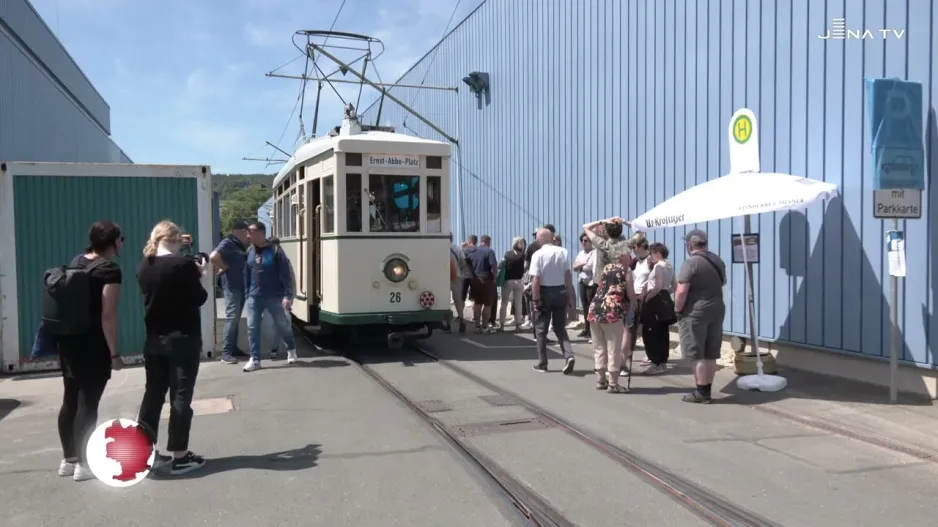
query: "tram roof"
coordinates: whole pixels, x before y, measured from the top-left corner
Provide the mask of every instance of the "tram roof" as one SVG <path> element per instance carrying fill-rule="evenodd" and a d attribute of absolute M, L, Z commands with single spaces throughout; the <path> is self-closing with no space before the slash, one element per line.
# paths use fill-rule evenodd
<path fill-rule="evenodd" d="M 373 154 L 440 156 L 451 156 L 451 145 L 446 142 L 425 139 L 404 134 L 375 130 L 369 130 L 350 135 L 328 135 L 315 138 L 298 148 L 293 155 L 282 168 L 274 179 L 273 186 L 275 187 L 291 172 L 299 165 L 328 151 Z"/>

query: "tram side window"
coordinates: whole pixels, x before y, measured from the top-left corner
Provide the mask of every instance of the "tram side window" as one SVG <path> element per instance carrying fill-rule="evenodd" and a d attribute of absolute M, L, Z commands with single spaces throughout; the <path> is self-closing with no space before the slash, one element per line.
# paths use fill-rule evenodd
<path fill-rule="evenodd" d="M 299 199 L 297 207 L 297 211 L 305 209 L 305 192 L 306 184 L 302 182 L 299 187 Z M 305 234 L 305 215 L 301 218 L 297 218 L 298 226 L 298 235 L 302 238 Z"/>
<path fill-rule="evenodd" d="M 283 211 L 283 198 L 281 197 L 276 201 L 275 208 L 275 212 L 277 227 L 278 236 L 282 237 L 285 235 L 283 227 L 283 220 L 284 216 Z"/>
<path fill-rule="evenodd" d="M 323 207 L 322 232 L 331 234 L 335 232 L 335 226 L 334 207 L 335 197 L 334 180 L 333 176 L 323 177 Z"/>
<path fill-rule="evenodd" d="M 427 210 L 427 233 L 442 233 L 442 179 L 438 176 L 429 176 L 426 178 L 427 198 L 426 202 Z"/>
<path fill-rule="evenodd" d="M 294 237 L 298 235 L 297 223 L 298 209 L 297 194 L 297 190 L 295 187 L 290 193 L 289 212 L 290 220 L 289 218 L 290 228 L 289 236 Z"/>
<path fill-rule="evenodd" d="M 287 205 L 287 194 L 285 194 L 281 197 L 280 206 L 280 229 L 281 237 L 289 237 L 288 227 L 287 229 L 288 222 Z"/>
<path fill-rule="evenodd" d="M 361 174 L 346 174 L 346 207 L 347 219 L 346 232 L 362 232 L 362 181 Z"/>
<path fill-rule="evenodd" d="M 371 232 L 420 232 L 420 195 L 420 176 L 397 176 L 369 174 L 369 223 Z"/>

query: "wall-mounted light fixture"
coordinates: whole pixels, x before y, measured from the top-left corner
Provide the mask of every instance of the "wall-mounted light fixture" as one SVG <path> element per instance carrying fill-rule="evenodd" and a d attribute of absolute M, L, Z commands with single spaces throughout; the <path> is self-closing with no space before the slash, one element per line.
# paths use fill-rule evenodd
<path fill-rule="evenodd" d="M 478 101 L 478 106 L 480 110 L 482 107 L 482 97 L 484 96 L 486 105 L 490 104 L 490 89 L 489 74 L 482 72 L 472 72 L 463 78 L 463 82 L 468 86 L 470 90 L 476 97 Z"/>

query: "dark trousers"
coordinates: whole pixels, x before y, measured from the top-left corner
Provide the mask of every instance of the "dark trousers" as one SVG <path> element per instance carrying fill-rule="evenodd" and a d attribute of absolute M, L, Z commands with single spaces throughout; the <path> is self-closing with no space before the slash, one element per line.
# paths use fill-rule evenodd
<path fill-rule="evenodd" d="M 464 301 L 468 299 L 468 293 L 470 288 L 471 282 L 471 278 L 463 279 L 461 288 L 462 298 Z"/>
<path fill-rule="evenodd" d="M 643 302 L 639 301 L 635 312 L 631 322 L 628 326 L 629 330 L 629 346 L 633 353 L 636 347 L 639 333 L 639 329 L 642 325 L 641 318 L 642 307 Z M 642 331 L 643 339 L 644 344 L 644 331 Z M 646 350 L 646 356 L 647 354 L 647 348 Z"/>
<path fill-rule="evenodd" d="M 546 367 L 548 362 L 547 355 L 547 334 L 552 321 L 553 322 L 554 332 L 562 347 L 565 359 L 572 357 L 572 350 L 568 351 L 570 339 L 567 334 L 566 325 L 567 303 L 567 295 L 565 286 L 547 287 L 542 286 L 540 292 L 540 303 L 534 313 L 534 325 L 538 354 L 538 365 Z"/>
<path fill-rule="evenodd" d="M 188 450 L 189 437 L 193 413 L 191 406 L 194 393 L 194 388 L 200 364 L 201 339 L 177 335 L 173 336 L 148 337 L 148 343 L 145 349 L 145 362 L 146 384 L 138 421 L 151 433 L 153 442 L 157 441 L 160 417 L 167 392 L 169 393 L 170 411 L 166 450 L 172 452 L 183 452 Z"/>
<path fill-rule="evenodd" d="M 589 308 L 598 288 L 598 285 L 590 285 L 586 282 L 580 281 L 578 284 L 579 294 L 581 301 L 581 305 L 585 318 L 589 312 Z M 584 330 L 584 333 L 588 338 L 591 334 L 590 324 L 588 322 Z"/>
<path fill-rule="evenodd" d="M 646 323 L 642 325 L 642 337 L 646 356 L 651 363 L 657 366 L 666 364 L 668 362 L 670 349 L 670 337 L 669 326 L 658 323 Z"/>
<path fill-rule="evenodd" d="M 107 383 L 107 379 L 103 377 L 84 378 L 78 377 L 63 377 L 64 385 L 64 392 L 62 405 L 58 418 L 58 430 L 65 460 L 77 458 L 84 463 L 87 442 L 96 425 L 98 417 L 98 407 Z"/>
<path fill-rule="evenodd" d="M 537 337 L 536 320 L 536 313 L 534 313 L 533 300 L 533 288 L 526 288 L 522 296 L 524 305 L 527 306 L 528 312 L 531 313 L 532 330 L 532 334 L 535 338 Z"/>

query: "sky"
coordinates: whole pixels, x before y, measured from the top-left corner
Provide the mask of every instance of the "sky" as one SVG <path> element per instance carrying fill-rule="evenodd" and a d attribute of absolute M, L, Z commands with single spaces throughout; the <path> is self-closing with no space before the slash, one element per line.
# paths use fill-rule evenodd
<path fill-rule="evenodd" d="M 306 61 L 290 39 L 299 29 L 329 29 L 343 0 L 170 0 L 144 2 L 135 0 L 30 0 L 39 13 L 110 106 L 112 139 L 138 164 L 210 164 L 214 173 L 275 173 L 280 166 L 245 160 L 241 157 L 286 158 L 264 143 L 268 141 L 291 153 L 300 130 L 298 109 L 290 119 L 301 89 L 301 81 L 265 77 L 266 72 L 301 76 Z M 346 0 L 333 29 L 379 37 L 386 49 L 374 64 L 383 82 L 393 82 L 439 41 L 455 8 L 454 26 L 464 19 L 483 0 L 455 0 Z M 323 87 L 318 132 L 341 124 L 342 103 L 330 88 Z M 303 121 L 308 135 L 311 131 L 316 86 L 308 87 Z M 357 100 L 358 85 L 335 85 L 347 100 Z M 378 93 L 367 85 L 362 92 L 360 110 L 364 110 Z M 326 57 L 318 63 L 327 74 L 337 69 Z M 349 61 L 360 55 L 350 51 L 330 50 Z M 369 66 L 369 79 L 376 80 L 375 70 Z"/>

